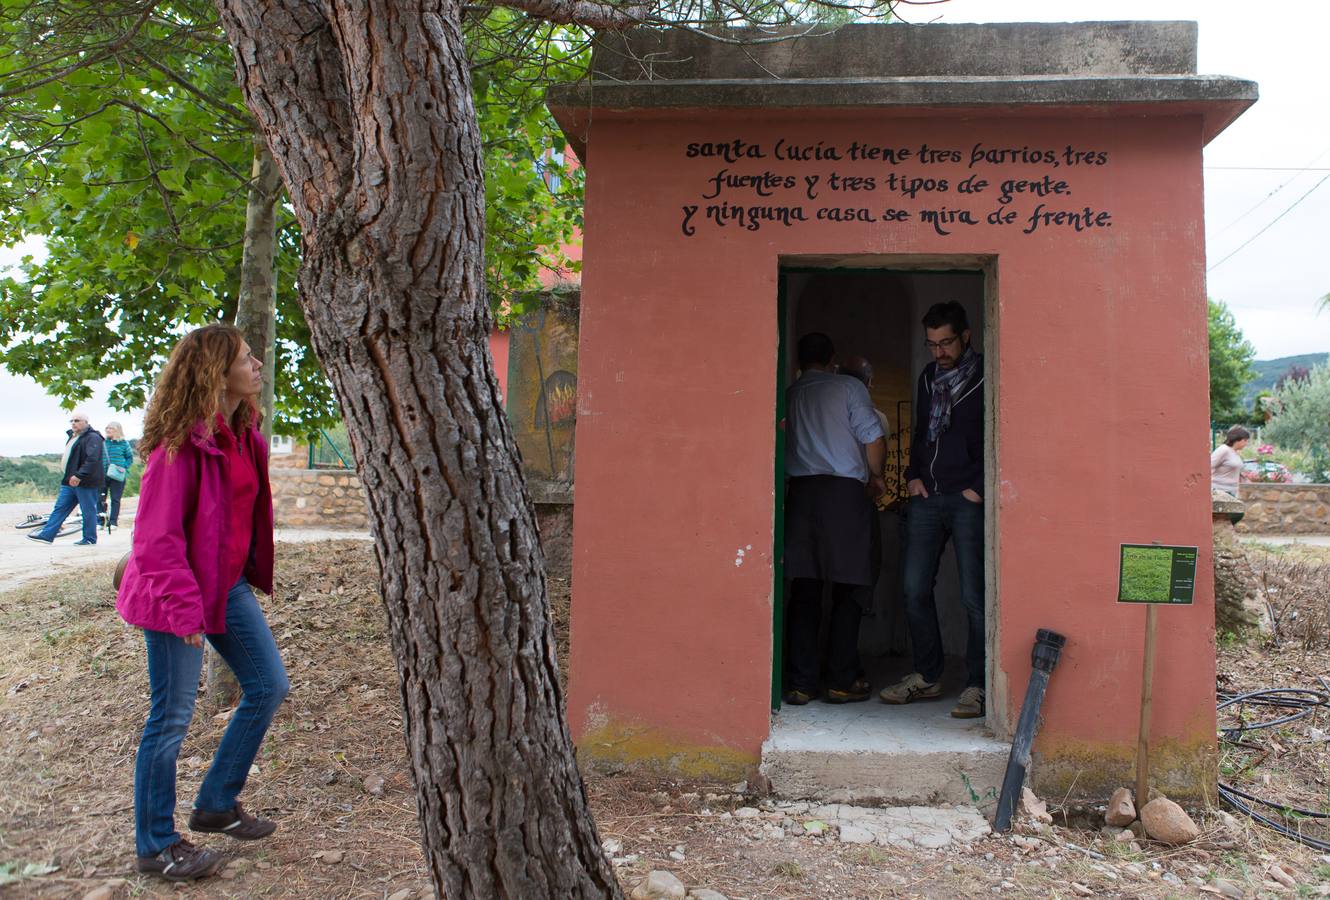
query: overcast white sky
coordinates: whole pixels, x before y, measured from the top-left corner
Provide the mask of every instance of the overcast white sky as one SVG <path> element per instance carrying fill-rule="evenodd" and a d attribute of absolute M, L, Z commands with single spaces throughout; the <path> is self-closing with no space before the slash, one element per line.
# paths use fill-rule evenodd
<path fill-rule="evenodd" d="M 1209 296 L 1226 301 L 1262 359 L 1330 350 L 1330 314 L 1316 312 L 1317 299 L 1330 292 L 1330 181 L 1312 189 L 1330 174 L 1330 79 L 1325 77 L 1326 35 L 1330 33 L 1330 2 L 1257 4 L 1227 0 L 953 0 L 936 6 L 901 7 L 907 21 L 978 22 L 1195 19 L 1199 24 L 1199 71 L 1257 80 L 1262 99 L 1208 146 L 1205 157 Z M 0 430 L 0 456 L 57 451 L 68 415 L 34 383 L 0 370 L 0 395 L 5 401 L 5 427 Z M 114 413 L 105 402 L 108 385 L 101 385 L 85 408 L 96 427 L 118 418 L 131 438 L 140 434 L 141 413 Z M 1279 221 L 1221 265 L 1220 261 L 1288 210 Z M 1237 170 L 1217 167 L 1285 167 L 1295 171 Z M 0 267 L 16 257 L 0 248 Z"/>

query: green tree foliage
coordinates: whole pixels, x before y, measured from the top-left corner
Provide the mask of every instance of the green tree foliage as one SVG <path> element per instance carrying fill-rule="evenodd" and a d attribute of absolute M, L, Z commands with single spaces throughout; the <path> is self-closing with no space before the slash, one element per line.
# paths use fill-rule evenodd
<path fill-rule="evenodd" d="M 1208 300 L 1210 411 L 1212 422 L 1235 422 L 1246 417 L 1241 405 L 1243 387 L 1256 374 L 1251 362 L 1255 359 L 1255 349 L 1244 337 L 1231 312 L 1223 301 Z"/>
<path fill-rule="evenodd" d="M 10 371 L 33 377 L 67 405 L 89 398 L 89 381 L 112 377 L 119 380 L 109 400 L 116 409 L 141 408 L 158 369 L 178 335 L 190 327 L 234 316 L 254 130 L 234 81 L 233 55 L 221 37 L 212 4 L 199 0 L 170 3 L 0 0 L 0 120 L 0 240 L 9 245 L 30 234 L 43 236 L 48 253 L 45 261 L 23 260 L 16 277 L 0 280 L 0 359 Z M 292 215 L 279 218 L 277 430 L 301 433 L 334 414 L 332 395 L 308 346 L 308 331 L 295 300 L 298 236 Z"/>
<path fill-rule="evenodd" d="M 1268 403 L 1273 413 L 1263 436 L 1276 445 L 1309 450 L 1330 448 L 1330 363 L 1324 363 L 1313 368 L 1306 379 L 1288 379 L 1278 388 Z"/>
<path fill-rule="evenodd" d="M 90 397 L 90 381 L 116 378 L 110 405 L 121 410 L 141 407 L 171 344 L 187 328 L 235 316 L 254 125 L 235 84 L 234 63 L 211 2 L 204 0 L 0 0 L 0 244 L 12 245 L 32 234 L 45 238 L 46 260 L 23 259 L 16 276 L 0 280 L 0 365 L 35 379 L 68 406 Z M 581 216 L 582 173 L 562 161 L 563 137 L 543 104 L 543 86 L 551 80 L 573 80 L 585 69 L 589 44 L 574 32 L 500 8 L 470 19 L 468 47 L 486 153 L 487 287 L 501 319 L 522 310 L 523 300 L 539 289 L 541 268 L 574 270 L 559 248 L 574 238 Z M 284 205 L 278 209 L 276 432 L 307 435 L 338 418 L 329 386 L 309 346 L 308 331 L 295 297 L 301 238 L 293 216 Z M 514 55 L 517 44 L 533 52 Z"/>

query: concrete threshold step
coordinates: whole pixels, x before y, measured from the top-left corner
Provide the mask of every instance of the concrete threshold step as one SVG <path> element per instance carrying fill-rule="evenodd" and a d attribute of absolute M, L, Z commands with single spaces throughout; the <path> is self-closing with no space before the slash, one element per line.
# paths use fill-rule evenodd
<path fill-rule="evenodd" d="M 771 733 L 763 748 L 761 769 L 778 797 L 838 802 L 925 806 L 963 804 L 992 805 L 1000 788 L 1011 746 L 992 737 L 980 720 L 959 720 L 948 717 L 950 702 L 889 706 L 873 703 L 834 706 L 815 702 L 803 707 L 786 707 L 773 717 Z"/>

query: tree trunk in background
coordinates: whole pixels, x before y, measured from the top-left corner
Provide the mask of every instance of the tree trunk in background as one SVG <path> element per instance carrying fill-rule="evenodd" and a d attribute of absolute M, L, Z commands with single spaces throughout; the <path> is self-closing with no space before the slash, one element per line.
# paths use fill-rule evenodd
<path fill-rule="evenodd" d="M 253 351 L 263 361 L 262 432 L 267 439 L 271 440 L 276 366 L 275 341 L 276 292 L 275 255 L 275 209 L 281 186 L 280 175 L 262 137 L 255 138 L 252 175 L 247 197 L 245 231 L 235 324 L 244 334 Z"/>
<path fill-rule="evenodd" d="M 242 331 L 254 354 L 263 360 L 263 390 L 261 398 L 262 434 L 271 441 L 274 406 L 276 281 L 275 268 L 275 207 L 281 185 L 279 173 L 262 137 L 255 137 L 251 180 L 247 196 L 246 219 L 237 306 L 234 324 Z M 213 709 L 229 708 L 239 701 L 240 689 L 234 674 L 211 645 L 205 643 L 206 683 L 206 704 Z"/>
<path fill-rule="evenodd" d="M 406 734 L 425 852 L 437 891 L 450 899 L 620 897 L 617 881 L 602 853 L 563 719 L 542 555 L 535 519 L 488 351 L 490 315 L 483 290 L 484 197 L 481 150 L 456 2 L 393 0 L 314 4 L 303 0 L 216 0 L 237 59 L 241 89 L 266 135 L 301 225 L 304 245 L 299 294 L 315 347 L 337 393 L 366 494 L 393 648 L 398 661 Z"/>

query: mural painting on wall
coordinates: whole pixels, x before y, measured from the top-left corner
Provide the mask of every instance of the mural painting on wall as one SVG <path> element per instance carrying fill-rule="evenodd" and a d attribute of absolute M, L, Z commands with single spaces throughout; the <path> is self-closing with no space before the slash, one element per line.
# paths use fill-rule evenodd
<path fill-rule="evenodd" d="M 574 441 L 577 391 L 578 297 L 574 292 L 550 293 L 540 308 L 522 317 L 510 332 L 507 410 L 528 476 L 571 484 L 574 472 Z"/>
<path fill-rule="evenodd" d="M 697 202 L 681 205 L 680 229 L 685 237 L 694 237 L 700 228 L 738 228 L 753 231 L 774 227 L 794 227 L 807 222 L 874 223 L 919 223 L 946 237 L 978 224 L 1014 228 L 1026 236 L 1053 230 L 1089 232 L 1113 227 L 1112 212 L 1074 201 L 1075 173 L 1109 165 L 1108 151 L 1070 145 L 1058 147 L 992 147 L 979 143 L 964 148 L 931 146 L 928 142 L 907 146 L 794 142 L 783 138 L 770 143 L 735 139 L 717 142 L 692 142 L 682 148 L 683 158 L 715 164 L 702 180 Z M 804 167 L 811 161 L 826 166 L 818 173 L 807 173 Z M 799 167 L 798 173 L 781 168 L 785 164 Z M 956 167 L 961 165 L 966 175 L 955 177 Z"/>

